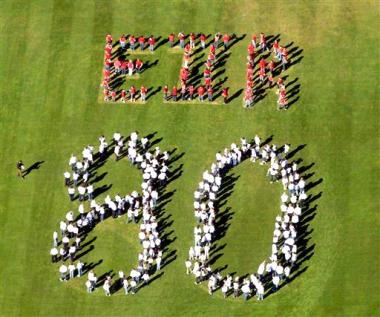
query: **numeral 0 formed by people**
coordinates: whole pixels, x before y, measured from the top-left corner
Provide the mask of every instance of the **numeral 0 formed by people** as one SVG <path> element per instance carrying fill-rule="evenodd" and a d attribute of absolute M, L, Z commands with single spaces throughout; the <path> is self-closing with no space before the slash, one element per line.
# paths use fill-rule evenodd
<path fill-rule="evenodd" d="M 306 183 L 295 161 L 290 161 L 290 146 L 286 144 L 280 147 L 268 144 L 270 140 L 262 141 L 258 135 L 251 141 L 242 137 L 239 144 L 233 143 L 227 148 L 217 153 L 215 162 L 202 174 L 202 179 L 194 193 L 194 213 L 197 223 L 194 229 L 194 243 L 190 246 L 188 259 L 185 261 L 186 273 L 195 275 L 195 284 L 207 283 L 208 292 L 212 296 L 218 288 L 226 299 L 230 294 L 235 298 L 242 295 L 245 300 L 256 294 L 258 301 L 276 291 L 286 284 L 298 264 L 298 231 L 301 214 L 307 204 Z M 163 151 L 158 147 L 152 148 L 156 142 L 151 140 L 152 135 L 145 137 L 140 137 L 137 132 L 132 132 L 128 137 L 124 137 L 116 131 L 109 143 L 104 136 L 99 137 L 98 150 L 88 144 L 83 150 L 81 159 L 74 155 L 69 158 L 69 169 L 64 174 L 64 183 L 71 201 L 79 200 L 78 215 L 70 210 L 59 224 L 60 235 L 56 230 L 53 234 L 53 245 L 50 252 L 52 263 L 60 262 L 59 273 L 62 282 L 87 274 L 85 285 L 88 293 L 93 292 L 101 286 L 109 297 L 121 287 L 126 295 L 135 294 L 150 283 L 152 276 L 161 274 L 160 270 L 171 261 L 165 254 L 167 247 L 163 232 L 164 228 L 159 220 L 163 194 L 166 186 L 175 176 L 175 172 L 170 170 L 172 159 L 171 152 Z M 224 203 L 226 191 L 231 190 L 231 177 L 229 173 L 233 168 L 246 160 L 267 166 L 267 176 L 270 182 L 282 184 L 284 192 L 281 196 L 280 214 L 276 217 L 270 256 L 260 264 L 257 271 L 246 277 L 240 277 L 229 274 L 223 276 L 220 269 L 212 267 L 217 246 L 217 242 L 223 234 L 224 222 L 227 210 L 221 210 Z M 123 270 L 118 270 L 118 279 L 113 282 L 111 274 L 103 274 L 101 279 L 96 275 L 94 269 L 102 260 L 95 264 L 82 263 L 80 257 L 92 250 L 84 247 L 89 243 L 84 243 L 89 232 L 110 217 L 125 219 L 125 223 L 140 223 L 138 236 L 142 249 L 138 256 L 137 265 L 126 275 Z M 123 196 L 118 194 L 114 197 L 107 196 L 102 204 L 96 201 L 97 196 L 108 189 L 107 187 L 94 188 L 96 169 L 112 156 L 118 161 L 127 161 L 142 172 L 141 194 L 137 189 Z"/>

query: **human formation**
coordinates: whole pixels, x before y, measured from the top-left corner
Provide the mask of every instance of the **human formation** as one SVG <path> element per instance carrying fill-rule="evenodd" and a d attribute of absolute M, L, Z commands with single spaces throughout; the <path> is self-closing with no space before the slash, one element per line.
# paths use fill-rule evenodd
<path fill-rule="evenodd" d="M 301 214 L 307 198 L 305 187 L 305 181 L 299 173 L 297 163 L 288 161 L 287 157 L 290 147 L 287 143 L 279 149 L 276 145 L 263 144 L 257 135 L 251 143 L 242 137 L 239 145 L 232 143 L 230 147 L 216 154 L 216 161 L 203 174 L 202 180 L 194 193 L 194 213 L 197 223 L 194 229 L 194 243 L 189 250 L 189 256 L 185 263 L 187 274 L 194 274 L 196 285 L 206 281 L 210 296 L 217 290 L 220 290 L 225 298 L 229 296 L 237 297 L 242 295 L 246 301 L 255 294 L 258 300 L 262 300 L 267 292 L 276 290 L 287 281 L 297 260 L 297 231 Z M 260 264 L 256 273 L 250 275 L 246 278 L 230 275 L 222 276 L 220 272 L 212 270 L 210 263 L 210 254 L 216 246 L 218 228 L 215 223 L 219 212 L 219 198 L 223 188 L 223 183 L 228 172 L 248 157 L 253 162 L 257 161 L 262 165 L 268 165 L 267 175 L 271 183 L 278 182 L 282 184 L 284 192 L 281 196 L 280 214 L 276 217 L 270 257 Z"/>
<path fill-rule="evenodd" d="M 259 93 L 266 84 L 271 88 L 277 85 L 277 93 L 278 97 L 277 102 L 279 111 L 281 109 L 287 110 L 288 105 L 288 100 L 284 80 L 279 76 L 275 85 L 275 79 L 276 75 L 281 73 L 281 71 L 285 71 L 289 64 L 288 53 L 286 47 L 281 46 L 277 40 L 274 41 L 271 47 L 268 46 L 265 34 L 260 32 L 260 38 L 258 41 L 256 34 L 252 35 L 251 43 L 248 44 L 247 51 L 246 87 L 244 94 L 244 108 L 252 107 L 259 96 Z M 272 58 L 268 61 L 263 57 L 260 58 L 259 53 L 272 52 Z M 257 61 L 255 63 L 255 57 L 258 57 Z M 257 65 L 259 67 L 255 69 Z"/>
<path fill-rule="evenodd" d="M 52 262 L 62 262 L 59 268 L 61 281 L 66 281 L 84 273 L 85 266 L 79 259 L 83 241 L 87 234 L 110 215 L 114 218 L 126 216 L 126 223 L 132 222 L 137 223 L 141 220 L 138 236 L 142 249 L 138 256 L 137 266 L 131 270 L 128 276 L 121 271 L 119 273 L 119 279 L 113 283 L 111 277 L 107 276 L 103 284 L 103 288 L 107 296 L 111 295 L 113 286 L 119 283 L 123 288 L 126 294 L 134 294 L 141 287 L 149 282 L 151 276 L 161 268 L 162 258 L 162 253 L 160 232 L 155 210 L 160 196 L 168 178 L 169 171 L 168 162 L 170 156 L 168 152 L 162 152 L 158 146 L 154 150 L 150 150 L 149 138 L 139 138 L 138 132 L 132 132 L 129 137 L 125 138 L 118 132 L 114 132 L 112 140 L 109 144 L 104 136 L 99 137 L 98 151 L 90 144 L 83 149 L 81 159 L 75 155 L 71 155 L 69 162 L 70 169 L 64 173 L 64 182 L 68 189 L 68 193 L 71 200 L 78 199 L 80 203 L 77 214 L 69 210 L 64 218 L 60 223 L 60 236 L 56 230 L 53 234 L 53 246 L 50 252 Z M 132 164 L 141 170 L 143 177 L 140 194 L 136 190 L 124 196 L 118 194 L 113 197 L 107 195 L 102 204 L 95 200 L 95 190 L 91 181 L 96 164 L 107 159 L 109 155 L 114 155 L 115 160 L 120 160 L 125 156 Z M 88 292 L 93 292 L 100 283 L 94 271 L 89 268 L 85 285 Z M 84 207 L 86 200 L 90 208 Z"/>
<path fill-rule="evenodd" d="M 103 76 L 102 80 L 103 96 L 104 101 L 110 101 L 115 102 L 119 100 L 124 103 L 128 101 L 136 102 L 139 98 L 141 102 L 145 102 L 146 100 L 148 89 L 142 85 L 139 90 L 132 84 L 128 90 L 123 89 L 117 92 L 115 82 L 118 80 L 119 76 L 126 76 L 131 77 L 142 72 L 145 66 L 144 62 L 139 58 L 126 60 L 122 54 L 128 51 L 134 52 L 137 49 L 143 52 L 147 47 L 149 51 L 153 53 L 156 41 L 153 35 L 148 38 L 141 36 L 137 38 L 133 35 L 131 35 L 127 38 L 124 34 L 114 43 L 112 36 L 108 33 L 105 38 L 105 42 L 103 65 Z M 121 52 L 115 51 L 115 45 L 117 49 Z"/>
<path fill-rule="evenodd" d="M 180 87 L 176 85 L 172 87 L 171 92 L 166 84 L 163 88 L 163 97 L 165 101 L 191 101 L 196 98 L 201 102 L 205 101 L 210 102 L 214 101 L 216 89 L 215 80 L 215 70 L 223 50 L 226 51 L 230 45 L 231 41 L 231 35 L 227 34 L 222 35 L 218 31 L 215 35 L 209 46 L 207 58 L 203 65 L 204 66 L 203 75 L 203 82 L 196 86 L 192 83 L 192 69 L 194 53 L 198 45 L 201 50 L 206 50 L 207 46 L 206 42 L 207 36 L 202 33 L 197 35 L 193 33 L 186 35 L 183 33 L 179 33 L 177 37 L 180 48 L 184 50 L 182 64 L 179 75 Z M 227 104 L 229 95 L 228 87 L 224 87 L 222 91 L 223 102 Z M 168 40 L 170 47 L 173 47 L 175 42 L 175 35 L 170 33 Z M 190 41 L 186 41 L 187 37 Z"/>
<path fill-rule="evenodd" d="M 219 87 L 215 80 L 215 71 L 218 59 L 229 47 L 234 36 L 227 34 L 216 33 L 208 45 L 207 41 L 209 36 L 202 33 L 198 34 L 193 33 L 187 34 L 181 32 L 176 35 L 172 32 L 167 39 L 170 48 L 178 48 L 183 50 L 183 58 L 179 76 L 179 83 L 170 88 L 165 84 L 162 91 L 164 100 L 176 102 L 191 101 L 196 99 L 200 102 L 213 102 L 216 98 L 216 92 L 220 89 L 224 104 L 229 103 L 229 87 Z M 276 87 L 278 110 L 287 110 L 289 106 L 285 82 L 280 75 L 289 65 L 288 49 L 281 45 L 277 39 L 272 42 L 267 41 L 265 33 L 260 33 L 259 38 L 254 33 L 247 48 L 246 85 L 243 98 L 243 106 L 247 108 L 251 107 L 257 102 L 265 89 Z M 148 90 L 144 85 L 138 88 L 133 85 L 126 89 L 117 90 L 118 85 L 115 84 L 120 76 L 132 78 L 144 70 L 145 64 L 140 58 L 134 59 L 126 59 L 122 53 L 148 50 L 153 53 L 156 46 L 156 39 L 152 35 L 148 37 L 131 35 L 127 37 L 123 35 L 114 42 L 112 37 L 109 33 L 106 37 L 104 57 L 104 64 L 102 84 L 104 101 L 137 102 L 135 101 L 146 102 Z M 192 82 L 192 64 L 194 53 L 199 50 L 208 50 L 207 58 L 204 63 L 203 78 L 202 83 Z"/>

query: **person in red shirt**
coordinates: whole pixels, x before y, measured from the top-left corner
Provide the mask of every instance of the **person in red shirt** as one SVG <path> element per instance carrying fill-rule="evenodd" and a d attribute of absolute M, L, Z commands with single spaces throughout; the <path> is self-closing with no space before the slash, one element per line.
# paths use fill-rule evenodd
<path fill-rule="evenodd" d="M 141 86 L 140 90 L 141 98 L 141 102 L 145 102 L 146 100 L 147 88 L 145 86 Z"/>
<path fill-rule="evenodd" d="M 125 103 L 126 101 L 126 92 L 123 88 L 123 90 L 121 90 L 121 101 Z"/>
<path fill-rule="evenodd" d="M 177 88 L 175 85 L 172 89 L 171 96 L 172 100 L 176 102 L 177 100 Z"/>
<path fill-rule="evenodd" d="M 199 86 L 197 90 L 197 91 L 199 98 L 199 99 L 202 103 L 204 99 L 205 89 L 203 86 Z"/>
<path fill-rule="evenodd" d="M 280 77 L 279 79 L 278 77 L 277 84 L 278 88 L 281 89 L 285 89 L 285 87 L 284 80 Z"/>
<path fill-rule="evenodd" d="M 112 90 L 114 91 L 111 91 L 111 93 L 112 101 L 115 102 L 116 100 L 116 94 L 117 96 L 116 91 Z"/>
<path fill-rule="evenodd" d="M 168 99 L 168 87 L 166 84 L 163 88 L 163 99 L 166 100 Z"/>
<path fill-rule="evenodd" d="M 274 53 L 277 58 L 278 59 L 282 59 L 279 57 L 281 57 L 279 53 L 279 48 L 280 48 L 279 44 L 277 40 L 275 40 L 272 46 L 273 53 Z"/>
<path fill-rule="evenodd" d="M 281 54 L 282 58 L 281 56 L 282 68 L 284 72 L 286 68 L 288 63 L 288 53 L 286 49 L 287 48 L 282 48 L 281 50 Z"/>
<path fill-rule="evenodd" d="M 109 89 L 109 78 L 104 78 L 102 82 L 101 88 L 102 87 L 105 89 Z"/>
<path fill-rule="evenodd" d="M 137 72 L 137 73 L 141 73 L 142 69 L 143 69 L 143 65 L 144 65 L 142 61 L 139 59 L 137 59 L 135 63 L 136 68 Z"/>
<path fill-rule="evenodd" d="M 155 38 L 151 35 L 148 40 L 149 48 L 149 49 L 152 53 L 154 50 L 155 42 Z"/>
<path fill-rule="evenodd" d="M 112 66 L 113 64 L 111 60 L 112 59 L 106 59 L 104 63 L 104 65 L 105 69 L 111 71 Z"/>
<path fill-rule="evenodd" d="M 108 43 L 105 45 L 105 52 L 110 53 L 108 54 L 112 54 L 112 44 Z"/>
<path fill-rule="evenodd" d="M 211 70 L 206 68 L 203 73 L 204 78 L 207 78 L 211 76 Z"/>
<path fill-rule="evenodd" d="M 129 90 L 130 96 L 130 101 L 133 102 L 135 101 L 136 88 L 132 85 Z"/>
<path fill-rule="evenodd" d="M 266 65 L 266 63 L 265 59 L 262 58 L 259 62 L 259 65 L 260 69 L 265 69 Z"/>
<path fill-rule="evenodd" d="M 259 78 L 261 82 L 264 82 L 266 74 L 265 73 L 265 68 L 260 68 L 259 74 Z"/>
<path fill-rule="evenodd" d="M 119 43 L 122 50 L 125 50 L 127 46 L 127 41 L 125 35 L 123 34 L 119 39 Z"/>
<path fill-rule="evenodd" d="M 143 51 L 145 47 L 145 38 L 144 36 L 140 36 L 138 39 L 139 44 L 140 46 L 140 50 Z"/>
<path fill-rule="evenodd" d="M 121 66 L 122 64 L 120 60 L 118 59 L 114 62 L 114 66 L 115 72 L 116 74 L 120 74 L 121 72 Z"/>
<path fill-rule="evenodd" d="M 226 49 L 227 51 L 229 43 L 230 39 L 230 36 L 228 34 L 224 34 L 223 39 L 223 43 L 225 51 Z"/>
<path fill-rule="evenodd" d="M 193 49 L 195 48 L 195 45 L 196 37 L 194 33 L 190 33 L 189 40 L 190 44 L 190 48 Z"/>
<path fill-rule="evenodd" d="M 247 48 L 247 49 L 249 56 L 252 56 L 250 57 L 254 58 L 255 51 L 255 47 L 250 43 Z"/>
<path fill-rule="evenodd" d="M 187 99 L 192 100 L 193 98 L 194 90 L 195 90 L 193 85 L 190 85 L 188 89 L 189 93 L 189 98 Z"/>
<path fill-rule="evenodd" d="M 170 35 L 169 33 L 168 40 L 170 48 L 172 48 L 174 45 L 175 36 L 172 32 Z"/>
<path fill-rule="evenodd" d="M 113 39 L 111 35 L 109 34 L 107 34 L 106 37 L 106 42 L 107 44 L 111 44 L 112 46 Z"/>
<path fill-rule="evenodd" d="M 122 75 L 126 75 L 127 73 L 127 64 L 129 64 L 125 61 L 122 61 L 120 68 L 121 68 L 121 73 Z"/>
<path fill-rule="evenodd" d="M 230 88 L 227 87 L 223 88 L 222 93 L 222 95 L 224 104 L 227 104 L 228 102 L 229 93 L 229 89 Z"/>
<path fill-rule="evenodd" d="M 105 68 L 103 71 L 103 76 L 105 79 L 109 79 L 111 74 L 111 71 L 109 69 Z"/>
<path fill-rule="evenodd" d="M 200 37 L 200 42 L 202 49 L 205 49 L 206 47 L 206 39 L 207 39 L 205 35 L 203 34 L 201 34 Z"/>
<path fill-rule="evenodd" d="M 252 55 L 247 55 L 247 61 L 248 61 L 247 65 L 250 65 L 252 68 L 254 65 L 254 59 Z"/>
<path fill-rule="evenodd" d="M 210 48 L 210 52 L 211 54 L 215 54 L 216 50 L 216 47 L 213 45 L 211 45 Z"/>
<path fill-rule="evenodd" d="M 183 84 L 181 86 L 181 100 L 182 100 L 184 101 L 186 97 L 186 89 L 187 91 L 186 86 L 187 85 Z"/>
<path fill-rule="evenodd" d="M 205 80 L 205 84 L 206 88 L 210 87 L 211 85 L 212 80 L 211 77 L 206 77 Z"/>
<path fill-rule="evenodd" d="M 208 97 L 208 101 L 211 102 L 213 101 L 213 90 L 212 86 L 209 86 L 207 90 Z"/>
<path fill-rule="evenodd" d="M 209 62 L 212 66 L 214 63 L 215 59 L 215 55 L 211 53 L 208 54 L 207 62 Z"/>
<path fill-rule="evenodd" d="M 131 35 L 129 38 L 129 44 L 132 51 L 135 51 L 136 39 L 134 36 L 135 35 Z"/>

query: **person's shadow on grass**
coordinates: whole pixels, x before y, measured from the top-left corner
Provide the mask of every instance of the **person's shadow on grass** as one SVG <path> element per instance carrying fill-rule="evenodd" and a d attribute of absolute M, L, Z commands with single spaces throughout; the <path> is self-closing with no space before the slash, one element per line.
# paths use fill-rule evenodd
<path fill-rule="evenodd" d="M 31 166 L 26 169 L 23 175 L 25 177 L 30 174 L 33 170 L 38 170 L 40 167 L 45 161 L 38 161 L 34 163 Z"/>

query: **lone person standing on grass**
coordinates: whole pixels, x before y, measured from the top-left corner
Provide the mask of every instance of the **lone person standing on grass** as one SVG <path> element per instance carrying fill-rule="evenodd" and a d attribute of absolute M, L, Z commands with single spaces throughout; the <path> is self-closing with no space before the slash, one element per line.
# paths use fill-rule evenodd
<path fill-rule="evenodd" d="M 24 179 L 25 176 L 24 175 L 25 167 L 22 161 L 23 160 L 19 160 L 17 164 L 16 163 L 17 171 L 17 175 L 18 177 L 22 177 Z"/>

